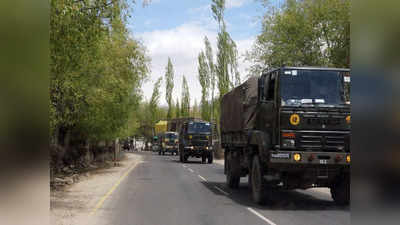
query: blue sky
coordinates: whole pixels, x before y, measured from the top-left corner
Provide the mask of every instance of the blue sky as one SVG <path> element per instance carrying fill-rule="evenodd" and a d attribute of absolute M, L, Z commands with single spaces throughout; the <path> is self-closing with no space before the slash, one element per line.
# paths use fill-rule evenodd
<path fill-rule="evenodd" d="M 217 24 L 212 17 L 212 13 L 210 8 L 211 0 L 152 0 L 151 4 L 146 7 L 141 7 L 142 0 L 138 0 L 136 5 L 133 10 L 133 16 L 129 19 L 129 23 L 128 27 L 135 38 L 141 40 L 147 48 L 148 54 L 152 59 L 151 68 L 151 76 L 149 80 L 142 88 L 146 99 L 150 98 L 155 80 L 164 75 L 168 56 L 172 59 L 175 71 L 175 86 L 173 95 L 175 99 L 180 97 L 182 80 L 182 74 L 186 76 L 189 85 L 192 103 L 196 98 L 199 103 L 201 96 L 201 90 L 200 85 L 197 79 L 197 56 L 204 47 L 204 36 L 208 37 L 213 46 L 214 54 L 216 49 Z M 261 29 L 260 19 L 263 14 L 264 10 L 260 2 L 253 0 L 227 0 L 225 15 L 228 30 L 238 47 L 239 54 L 243 55 L 246 51 L 250 49 L 256 35 L 260 33 Z M 246 77 L 246 69 L 249 65 L 240 56 L 239 61 L 239 69 L 242 77 Z M 162 85 L 162 97 L 160 100 L 161 104 L 165 105 L 165 87 Z"/>

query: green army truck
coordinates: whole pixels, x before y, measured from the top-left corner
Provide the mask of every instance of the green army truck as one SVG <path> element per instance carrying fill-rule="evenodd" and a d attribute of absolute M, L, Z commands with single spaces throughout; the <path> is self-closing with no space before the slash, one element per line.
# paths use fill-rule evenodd
<path fill-rule="evenodd" d="M 172 155 L 178 155 L 179 140 L 179 136 L 178 133 L 174 132 L 166 131 L 168 132 L 164 132 L 161 136 L 161 147 L 159 153 L 159 155 L 165 155 L 165 153 L 169 153 Z"/>
<path fill-rule="evenodd" d="M 253 199 L 257 203 L 262 204 L 268 202 L 268 195 L 275 189 L 305 189 L 313 187 L 330 187 L 332 198 L 337 204 L 346 205 L 350 203 L 350 163 L 351 159 L 350 144 L 351 129 L 350 108 L 350 71 L 346 69 L 302 67 L 282 67 L 269 71 L 264 71 L 260 77 L 253 77 L 223 96 L 221 103 L 221 115 L 220 119 L 221 133 L 221 144 L 225 151 L 225 172 L 227 180 L 227 185 L 231 188 L 238 188 L 240 181 L 240 177 L 248 176 Z"/>
<path fill-rule="evenodd" d="M 179 146 L 180 162 L 187 162 L 189 157 L 201 158 L 202 163 L 213 163 L 213 158 L 212 135 L 212 127 L 213 127 L 211 123 L 197 118 L 182 118 L 177 120 L 172 123 L 172 127 L 176 127 L 176 129 L 179 133 Z"/>

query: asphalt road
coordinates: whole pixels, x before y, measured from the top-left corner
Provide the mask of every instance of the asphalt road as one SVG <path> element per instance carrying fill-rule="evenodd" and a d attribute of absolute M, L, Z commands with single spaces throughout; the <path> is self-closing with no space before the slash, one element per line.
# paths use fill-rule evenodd
<path fill-rule="evenodd" d="M 134 153 L 144 155 L 144 162 L 140 164 L 125 177 L 111 195 L 106 199 L 98 212 L 94 216 L 97 224 L 118 225 L 251 225 L 287 225 L 296 224 L 301 225 L 350 224 L 350 212 L 349 207 L 342 207 L 336 206 L 328 193 L 313 190 L 301 191 L 283 191 L 275 193 L 270 203 L 265 206 L 260 206 L 252 203 L 251 194 L 247 186 L 247 178 L 242 178 L 240 188 L 236 190 L 229 189 L 225 183 L 225 176 L 223 172 L 223 166 L 218 164 L 201 164 L 199 159 L 190 159 L 189 163 L 181 164 L 177 156 L 161 156 L 150 152 Z"/>

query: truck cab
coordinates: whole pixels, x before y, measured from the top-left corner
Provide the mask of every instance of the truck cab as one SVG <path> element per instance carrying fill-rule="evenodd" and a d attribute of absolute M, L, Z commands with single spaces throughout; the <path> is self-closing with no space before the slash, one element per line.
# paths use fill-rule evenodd
<path fill-rule="evenodd" d="M 178 153 L 179 141 L 179 137 L 178 133 L 174 132 L 166 132 L 162 134 L 161 139 L 161 146 L 159 154 L 161 155 L 161 154 L 165 155 L 165 153 L 169 153 L 172 155 L 177 155 Z"/>
<path fill-rule="evenodd" d="M 202 159 L 202 163 L 206 163 L 207 159 L 209 164 L 213 162 L 212 136 L 212 124 L 206 121 L 198 120 L 189 120 L 184 122 L 180 132 L 180 162 L 186 162 L 189 157 L 194 157 Z"/>
<path fill-rule="evenodd" d="M 274 150 L 270 153 L 276 152 L 277 154 L 298 151 L 304 159 L 310 159 L 315 156 L 315 160 L 302 160 L 301 163 L 311 164 L 342 164 L 347 165 L 346 159 L 338 161 L 339 158 L 345 159 L 350 153 L 350 130 L 351 126 L 350 105 L 350 75 L 349 70 L 340 69 L 296 68 L 287 67 L 278 70 L 263 74 L 259 80 L 259 121 L 257 128 L 271 134 L 271 144 Z M 270 155 L 270 160 L 275 161 L 282 162 L 282 158 L 274 158 L 275 155 Z"/>

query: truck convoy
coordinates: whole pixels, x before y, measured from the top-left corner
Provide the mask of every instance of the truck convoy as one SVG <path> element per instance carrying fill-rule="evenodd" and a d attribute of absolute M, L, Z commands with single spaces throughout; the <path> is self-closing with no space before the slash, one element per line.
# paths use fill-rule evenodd
<path fill-rule="evenodd" d="M 225 151 L 225 171 L 228 187 L 237 188 L 240 182 L 240 177 L 248 176 L 253 199 L 256 203 L 263 204 L 267 201 L 272 189 L 304 189 L 314 187 L 330 187 L 332 197 L 337 204 L 346 205 L 350 203 L 350 164 L 351 160 L 350 143 L 351 132 L 350 89 L 350 70 L 346 69 L 302 67 L 282 67 L 269 71 L 264 71 L 260 77 L 252 77 L 242 84 L 223 96 L 221 103 L 220 125 L 221 129 L 221 144 Z"/>
<path fill-rule="evenodd" d="M 180 162 L 187 162 L 188 158 L 191 157 L 201 158 L 203 163 L 213 163 L 212 133 L 212 124 L 206 121 L 200 119 L 194 118 L 181 118 L 170 121 L 169 129 L 179 132 L 179 146 Z"/>

